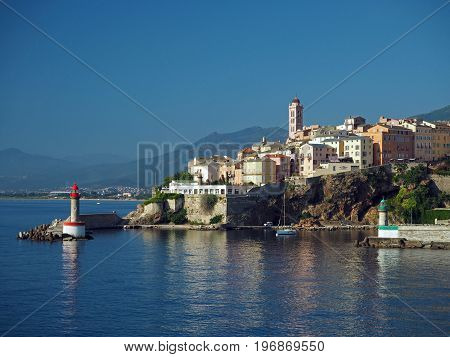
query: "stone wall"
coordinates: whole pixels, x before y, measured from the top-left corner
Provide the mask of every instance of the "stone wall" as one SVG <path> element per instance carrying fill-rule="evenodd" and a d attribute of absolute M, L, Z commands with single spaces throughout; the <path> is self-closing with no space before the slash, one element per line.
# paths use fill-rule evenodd
<path fill-rule="evenodd" d="M 432 175 L 431 174 L 431 178 L 435 183 L 439 190 L 443 192 L 450 193 L 450 176 Z"/>
<path fill-rule="evenodd" d="M 100 229 L 115 228 L 122 223 L 122 218 L 117 215 L 118 214 L 112 213 L 107 213 L 103 214 L 86 214 L 80 215 L 80 221 L 85 222 L 86 226 L 86 229 L 92 230 L 96 229 Z M 66 221 L 70 220 L 70 217 L 66 220 Z"/>
<path fill-rule="evenodd" d="M 236 196 L 234 197 L 227 197 L 227 221 L 226 223 L 234 226 L 245 225 L 254 225 L 258 224 L 258 217 L 264 214 L 264 210 L 257 210 L 258 202 L 258 197 L 256 196 L 244 197 L 246 196 Z"/>
<path fill-rule="evenodd" d="M 200 223 L 209 224 L 211 218 L 217 215 L 223 215 L 223 222 L 224 224 L 227 214 L 227 198 L 223 196 L 217 196 L 217 202 L 214 206 L 210 211 L 205 211 L 201 204 L 203 195 L 199 194 L 200 195 L 185 195 L 184 202 L 184 207 L 186 210 L 188 222 L 196 222 Z"/>
<path fill-rule="evenodd" d="M 399 237 L 409 240 L 425 242 L 450 242 L 450 226 L 442 225 L 399 225 Z"/>
<path fill-rule="evenodd" d="M 175 212 L 178 212 L 182 207 L 183 209 L 184 199 L 180 197 L 180 198 L 173 199 L 169 199 L 167 200 L 168 206 L 168 208 Z"/>

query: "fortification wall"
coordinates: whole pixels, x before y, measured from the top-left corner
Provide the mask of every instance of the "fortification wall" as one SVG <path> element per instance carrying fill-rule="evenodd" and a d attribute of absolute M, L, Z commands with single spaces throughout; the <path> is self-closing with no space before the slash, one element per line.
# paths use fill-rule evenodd
<path fill-rule="evenodd" d="M 410 240 L 425 242 L 450 242 L 450 226 L 444 225 L 400 225 L 398 231 L 399 231 L 398 236 Z"/>
<path fill-rule="evenodd" d="M 227 198 L 223 196 L 217 196 L 217 201 L 213 208 L 207 211 L 203 206 L 202 201 L 202 197 L 207 195 L 185 195 L 184 202 L 184 207 L 186 210 L 188 222 L 196 222 L 205 224 L 209 224 L 212 217 L 219 215 L 223 216 L 223 222 L 224 224 L 227 216 Z"/>

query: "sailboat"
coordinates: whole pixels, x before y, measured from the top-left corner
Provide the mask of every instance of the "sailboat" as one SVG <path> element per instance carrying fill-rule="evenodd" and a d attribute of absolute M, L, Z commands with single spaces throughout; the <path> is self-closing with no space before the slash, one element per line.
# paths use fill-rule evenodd
<path fill-rule="evenodd" d="M 276 236 L 279 237 L 289 236 L 293 236 L 297 235 L 297 231 L 291 228 L 280 229 L 279 226 L 276 232 Z M 285 228 L 286 224 L 286 196 L 284 192 L 283 199 L 283 225 Z"/>

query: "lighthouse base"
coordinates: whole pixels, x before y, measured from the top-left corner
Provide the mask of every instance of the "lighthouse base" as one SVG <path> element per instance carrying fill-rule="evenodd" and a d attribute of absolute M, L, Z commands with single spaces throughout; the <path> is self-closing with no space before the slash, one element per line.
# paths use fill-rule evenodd
<path fill-rule="evenodd" d="M 85 224 L 84 222 L 64 222 L 63 225 L 63 234 L 67 234 L 73 237 L 78 238 L 85 238 L 86 235 Z"/>

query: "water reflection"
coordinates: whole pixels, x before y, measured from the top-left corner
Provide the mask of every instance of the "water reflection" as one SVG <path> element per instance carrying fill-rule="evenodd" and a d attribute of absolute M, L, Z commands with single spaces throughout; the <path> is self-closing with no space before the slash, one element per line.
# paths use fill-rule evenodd
<path fill-rule="evenodd" d="M 322 232 L 315 234 L 303 233 L 296 239 L 277 239 L 270 231 L 212 231 L 150 230 L 143 232 L 142 237 L 130 253 L 134 260 L 129 265 L 131 275 L 127 275 L 127 284 L 134 289 L 127 292 L 127 310 L 131 315 L 132 328 L 151 335 L 168 336 L 286 335 L 293 336 L 298 335 L 381 336 L 398 335 L 398 323 L 404 316 L 393 311 L 392 297 L 386 293 L 386 287 L 391 289 L 402 273 L 397 265 L 403 265 L 396 250 L 356 249 L 351 244 L 360 232 Z M 67 250 L 67 268 L 77 250 Z M 418 317 L 406 311 L 411 320 Z"/>
<path fill-rule="evenodd" d="M 62 313 L 62 322 L 66 331 L 68 332 L 72 330 L 73 319 L 77 310 L 77 293 L 78 281 L 80 276 L 79 257 L 80 242 L 76 241 L 64 241 L 62 244 L 62 279 L 63 293 L 58 298 L 62 305 L 61 315 Z"/>

